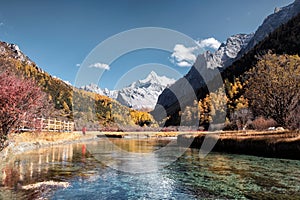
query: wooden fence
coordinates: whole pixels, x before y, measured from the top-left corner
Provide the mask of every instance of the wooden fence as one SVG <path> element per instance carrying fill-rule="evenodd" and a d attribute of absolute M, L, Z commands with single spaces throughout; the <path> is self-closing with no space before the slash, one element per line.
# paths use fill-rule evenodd
<path fill-rule="evenodd" d="M 30 123 L 26 121 L 23 122 L 19 129 L 21 131 L 32 131 L 36 130 L 43 131 L 49 131 L 68 132 L 73 132 L 74 130 L 74 122 L 65 121 L 61 121 L 56 119 L 46 118 L 34 118 Z"/>

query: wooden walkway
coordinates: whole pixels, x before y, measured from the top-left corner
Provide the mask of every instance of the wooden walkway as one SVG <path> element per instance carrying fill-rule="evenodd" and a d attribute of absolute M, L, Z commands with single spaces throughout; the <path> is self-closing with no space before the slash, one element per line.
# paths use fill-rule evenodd
<path fill-rule="evenodd" d="M 31 123 L 30 127 L 28 124 L 30 124 L 26 121 L 23 122 L 19 129 L 21 131 L 32 131 L 36 130 L 41 131 L 48 131 L 67 132 L 73 132 L 74 130 L 74 122 L 65 121 L 61 121 L 56 119 L 46 118 L 36 118 L 32 120 L 34 121 L 29 122 Z"/>

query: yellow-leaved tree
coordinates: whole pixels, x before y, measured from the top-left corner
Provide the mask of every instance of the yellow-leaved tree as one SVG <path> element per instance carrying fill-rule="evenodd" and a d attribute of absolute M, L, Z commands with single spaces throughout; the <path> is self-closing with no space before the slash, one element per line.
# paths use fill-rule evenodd
<path fill-rule="evenodd" d="M 227 95 L 227 115 L 232 123 L 235 124 L 238 129 L 244 129 L 250 124 L 252 116 L 252 112 L 251 111 L 248 107 L 248 98 L 247 100 L 244 96 L 246 82 L 242 82 L 239 78 L 235 78 L 233 82 L 231 82 L 227 80 L 225 80 L 225 87 Z"/>
<path fill-rule="evenodd" d="M 279 125 L 299 128 L 300 114 L 294 111 L 299 110 L 300 102 L 300 57 L 297 55 L 279 55 L 268 53 L 261 57 L 259 63 L 247 73 L 248 81 L 245 96 L 249 99 L 249 104 L 254 113 L 255 116 L 263 116 L 267 118 L 273 118 Z"/>

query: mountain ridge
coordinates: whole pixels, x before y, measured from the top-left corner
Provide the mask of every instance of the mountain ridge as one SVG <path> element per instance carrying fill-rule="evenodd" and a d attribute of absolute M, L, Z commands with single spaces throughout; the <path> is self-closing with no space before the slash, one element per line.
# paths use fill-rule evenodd
<path fill-rule="evenodd" d="M 138 110 L 153 110 L 156 103 L 158 97 L 165 88 L 168 87 L 175 82 L 175 79 L 169 78 L 165 76 L 159 76 L 155 71 L 151 71 L 146 78 L 139 80 L 135 81 L 129 85 L 123 88 L 118 90 L 114 90 L 102 89 L 95 84 L 91 84 L 80 87 L 82 89 L 104 95 L 116 100 L 123 105 Z"/>
<path fill-rule="evenodd" d="M 67 83 L 59 78 L 53 76 L 40 68 L 23 53 L 17 45 L 0 41 L 0 73 L 6 71 L 10 74 L 14 74 L 22 79 L 31 79 L 45 92 L 50 104 L 49 113 L 49 117 L 53 117 L 62 120 L 74 120 L 75 124 L 75 129 L 80 130 L 83 126 L 87 126 L 89 130 L 98 130 L 102 127 L 106 127 L 113 128 L 113 130 L 118 130 L 122 126 L 130 126 L 132 127 L 145 124 L 145 123 L 150 126 L 154 122 L 149 114 L 145 112 L 139 112 L 124 106 L 115 100 L 103 95 L 81 90 Z M 141 120 L 141 115 L 145 116 Z"/>
<path fill-rule="evenodd" d="M 295 0 L 292 4 L 285 6 L 281 8 L 276 8 L 274 9 L 274 13 L 266 17 L 263 22 L 258 28 L 255 33 L 253 37 L 249 42 L 247 46 L 244 50 L 241 51 L 239 56 L 247 52 L 251 49 L 257 44 L 265 38 L 272 32 L 276 29 L 281 25 L 286 23 L 300 12 L 300 0 Z"/>
<path fill-rule="evenodd" d="M 215 70 L 221 71 L 230 64 L 234 62 L 239 51 L 247 45 L 253 34 L 237 34 L 228 38 L 225 43 L 222 43 L 218 50 L 214 52 L 207 51 L 202 54 L 198 55 L 195 64 L 191 68 L 189 72 L 182 78 L 181 78 L 168 88 L 164 90 L 158 98 L 157 105 L 152 113 L 156 118 L 159 121 L 167 116 L 161 116 L 161 113 L 167 112 L 168 114 L 173 113 L 180 107 L 184 106 L 190 102 L 189 97 L 195 96 L 197 93 L 197 89 L 203 86 L 207 82 L 213 78 L 214 78 Z M 162 111 L 162 107 L 167 111 Z M 205 79 L 202 77 L 205 76 Z M 192 101 L 197 99 L 193 99 Z"/>
<path fill-rule="evenodd" d="M 264 30 L 264 27 L 269 27 L 267 35 L 282 25 L 282 22 L 286 22 L 292 19 L 295 15 L 295 13 L 300 13 L 300 0 L 296 0 L 295 2 L 279 10 L 277 8 L 277 12 L 266 18 L 263 23 L 258 29 L 252 37 L 250 36 L 236 55 L 235 58 L 224 59 L 223 63 L 219 62 L 215 62 L 213 66 L 211 66 L 210 60 L 206 58 L 209 57 L 210 58 L 216 56 L 218 50 L 212 55 L 204 53 L 199 55 L 195 63 L 187 74 L 168 89 L 165 89 L 159 97 L 156 107 L 152 113 L 156 119 L 156 120 L 160 121 L 162 117 L 160 113 L 168 113 L 163 117 L 171 116 L 175 116 L 175 118 L 178 118 L 178 112 L 182 106 L 192 103 L 193 99 L 186 97 L 189 96 L 196 95 L 198 100 L 205 97 L 208 92 L 203 76 L 209 81 L 214 78 L 209 72 L 207 74 L 208 69 L 213 69 L 217 70 L 222 73 L 222 76 L 227 73 L 226 77 L 230 77 L 230 71 L 226 69 L 240 59 L 247 53 L 247 48 L 253 49 L 252 45 L 256 45 L 254 41 L 259 41 L 257 36 L 261 30 Z M 189 92 L 188 94 L 181 95 L 176 88 L 180 88 Z M 173 121 L 170 125 L 174 125 L 174 118 Z M 264 33 L 263 39 L 267 37 Z M 282 20 L 276 21 L 279 17 Z M 223 43 L 220 48 L 225 45 Z M 192 90 L 188 88 L 192 86 Z M 292 15 L 287 13 L 292 12 Z"/>

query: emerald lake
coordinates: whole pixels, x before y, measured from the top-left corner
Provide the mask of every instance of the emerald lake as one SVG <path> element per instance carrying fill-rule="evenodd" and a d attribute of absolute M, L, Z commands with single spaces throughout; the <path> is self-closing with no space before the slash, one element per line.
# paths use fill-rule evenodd
<path fill-rule="evenodd" d="M 182 148 L 176 146 L 176 140 L 156 139 L 129 139 L 102 139 L 92 142 L 56 146 L 28 152 L 18 155 L 9 162 L 1 164 L 0 184 L 0 199 L 120 199 L 201 199 L 205 198 L 212 199 L 300 199 L 300 161 L 294 160 L 267 158 L 251 156 L 211 152 L 204 158 L 200 158 L 198 149 L 187 149 L 184 154 L 168 164 L 166 157 L 162 156 L 154 159 L 148 159 L 146 155 L 171 144 L 173 150 Z M 22 186 L 44 181 L 67 182 L 71 185 L 67 188 L 55 187 L 46 187 L 28 190 L 23 189 Z M 144 167 L 145 172 L 139 171 L 135 172 L 122 169 L 132 161 L 131 155 L 145 155 L 145 160 L 141 162 L 139 168 Z M 117 150 L 107 143 L 112 144 L 123 152 Z M 158 167 L 149 169 L 149 165 L 154 165 Z M 172 156 L 169 150 L 168 157 Z M 130 156 L 124 156 L 126 152 Z"/>

